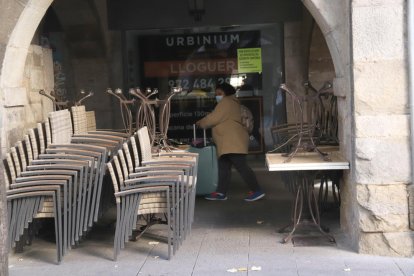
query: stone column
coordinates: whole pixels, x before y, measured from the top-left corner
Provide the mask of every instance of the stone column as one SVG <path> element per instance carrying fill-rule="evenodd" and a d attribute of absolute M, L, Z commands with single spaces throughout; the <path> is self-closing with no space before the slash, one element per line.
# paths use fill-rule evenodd
<path fill-rule="evenodd" d="M 11 0 L 0 1 L 0 18 L 2 18 L 2 24 L 0 32 L 0 136 L 4 135 L 4 129 L 3 122 L 4 110 L 3 106 L 4 100 L 4 85 L 2 85 L 1 80 L 3 77 L 3 72 L 4 66 L 3 62 L 6 54 L 6 49 L 10 34 L 12 31 L 16 23 L 18 18 L 24 7 L 21 3 Z M 8 276 L 8 252 L 7 239 L 8 235 L 7 226 L 7 210 L 5 190 L 5 186 L 3 178 L 3 165 L 1 161 L 0 165 L 0 276 Z M 3 160 L 3 141 L 0 137 L 0 160 Z"/>
<path fill-rule="evenodd" d="M 408 200 L 407 185 L 411 182 L 410 171 L 409 118 L 407 85 L 406 72 L 404 27 L 406 22 L 404 12 L 405 0 L 382 1 L 352 0 L 352 27 L 354 98 L 354 168 L 357 205 L 353 207 L 359 218 L 357 226 L 359 234 L 358 246 L 359 252 L 381 255 L 394 255 L 411 256 L 413 252 L 413 237 L 409 227 Z"/>
<path fill-rule="evenodd" d="M 0 29 L 0 160 L 2 160 L 8 144 L 7 137 L 9 137 L 5 126 L 9 127 L 9 117 L 16 123 L 20 120 L 25 122 L 25 118 L 14 116 L 15 112 L 9 112 L 10 110 L 6 110 L 6 106 L 16 106 L 27 102 L 27 96 L 25 87 L 23 81 L 25 60 L 26 62 L 27 51 L 36 29 L 47 8 L 51 5 L 52 0 L 30 0 L 26 1 L 0 0 L 0 18 L 2 18 L 2 25 Z M 7 211 L 4 180 L 2 168 L 0 164 L 0 275 L 8 275 L 7 218 Z"/>

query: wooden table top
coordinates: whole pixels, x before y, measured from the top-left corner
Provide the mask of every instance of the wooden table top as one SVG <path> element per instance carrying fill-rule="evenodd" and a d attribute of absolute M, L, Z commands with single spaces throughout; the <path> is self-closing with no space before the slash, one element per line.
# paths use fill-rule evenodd
<path fill-rule="evenodd" d="M 349 162 L 341 155 L 339 151 L 332 151 L 327 153 L 331 161 L 324 161 L 318 153 L 314 152 L 301 152 L 296 154 L 289 162 L 284 162 L 289 158 L 283 157 L 281 153 L 266 153 L 266 163 L 269 171 L 290 171 L 313 170 L 349 170 Z"/>

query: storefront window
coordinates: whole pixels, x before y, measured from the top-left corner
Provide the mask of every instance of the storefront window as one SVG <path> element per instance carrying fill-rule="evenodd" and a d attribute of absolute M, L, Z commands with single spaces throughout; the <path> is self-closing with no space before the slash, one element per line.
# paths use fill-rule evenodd
<path fill-rule="evenodd" d="M 168 137 L 179 141 L 188 143 L 193 136 L 193 123 L 208 114 L 215 106 L 214 88 L 217 83 L 227 82 L 233 85 L 237 90 L 237 95 L 242 105 L 243 117 L 250 133 L 250 153 L 262 153 L 272 145 L 270 134 L 266 131 L 274 122 L 276 114 L 281 113 L 277 104 L 277 92 L 283 74 L 282 65 L 282 24 L 269 24 L 267 25 L 240 26 L 228 28 L 201 28 L 170 30 L 132 31 L 126 31 L 127 64 L 125 66 L 128 73 L 128 82 L 126 87 L 155 88 L 159 90 L 158 98 L 166 97 L 172 87 L 181 87 L 183 91 L 173 97 L 171 104 L 171 113 Z"/>

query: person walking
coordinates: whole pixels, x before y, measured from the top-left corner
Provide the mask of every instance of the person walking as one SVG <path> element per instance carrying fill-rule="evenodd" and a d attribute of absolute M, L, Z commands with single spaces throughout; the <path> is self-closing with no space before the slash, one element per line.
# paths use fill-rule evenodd
<path fill-rule="evenodd" d="M 206 196 L 205 199 L 210 200 L 226 200 L 231 176 L 231 167 L 234 166 L 248 186 L 250 191 L 244 201 L 255 201 L 264 197 L 265 195 L 258 183 L 254 171 L 247 165 L 246 158 L 248 151 L 249 138 L 248 131 L 242 123 L 240 103 L 235 96 L 236 91 L 234 87 L 227 83 L 223 83 L 216 86 L 215 92 L 217 104 L 214 110 L 209 114 L 200 120 L 196 122 L 196 125 L 202 128 L 212 128 L 212 136 L 217 149 L 218 167 L 218 185 L 216 191 Z"/>

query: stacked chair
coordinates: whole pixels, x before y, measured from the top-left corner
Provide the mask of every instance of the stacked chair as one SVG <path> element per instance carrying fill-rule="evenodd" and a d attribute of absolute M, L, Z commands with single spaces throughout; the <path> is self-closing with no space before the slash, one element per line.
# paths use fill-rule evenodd
<path fill-rule="evenodd" d="M 93 209 L 93 219 L 95 223 L 98 218 L 99 205 L 100 201 L 99 200 L 102 188 L 102 183 L 105 172 L 105 165 L 110 155 L 120 147 L 122 140 L 117 139 L 113 140 L 112 135 L 110 138 L 100 137 L 100 138 L 93 134 L 82 134 L 72 135 L 71 121 L 70 114 L 67 110 L 52 112 L 50 118 L 51 129 L 52 131 L 50 139 L 46 131 L 48 146 L 46 150 L 47 153 L 54 153 L 79 154 L 83 156 L 88 155 L 94 157 L 97 163 L 95 166 L 91 166 L 91 176 L 87 188 L 89 200 L 92 196 L 90 204 Z M 88 216 L 89 218 L 88 226 L 92 226 L 92 217 Z M 87 201 L 87 208 L 89 205 L 89 201 Z M 62 129 L 58 129 L 60 125 Z"/>
<path fill-rule="evenodd" d="M 88 132 L 92 131 L 96 131 L 97 130 L 96 123 L 96 119 L 95 112 L 93 111 L 85 111 L 86 116 L 86 120 L 87 130 Z"/>
<path fill-rule="evenodd" d="M 105 165 L 111 153 L 116 152 L 125 139 L 121 135 L 80 133 L 73 135 L 71 115 L 67 109 L 50 113 L 48 120 L 35 129 L 31 129 L 23 141 L 18 142 L 16 147 L 12 148 L 5 161 L 8 205 L 10 230 L 9 235 L 10 247 L 14 247 L 34 218 L 51 217 L 55 218 L 55 229 L 58 263 L 62 260 L 63 256 L 71 246 L 75 245 L 98 219 L 103 177 L 106 170 Z"/>
<path fill-rule="evenodd" d="M 130 139 L 132 144 L 138 140 L 139 144 L 139 150 L 141 158 L 138 158 L 138 151 L 134 152 L 136 162 L 142 166 L 147 166 L 175 164 L 189 167 L 189 177 L 188 196 L 186 199 L 188 207 L 190 211 L 189 217 L 186 220 L 189 230 L 191 230 L 191 226 L 194 219 L 194 211 L 196 191 L 198 161 L 198 154 L 182 151 L 157 152 L 154 157 L 152 153 L 150 138 L 146 127 L 142 127 L 137 132 L 135 136 Z M 136 145 L 133 149 L 137 148 Z"/>
<path fill-rule="evenodd" d="M 281 84 L 280 88 L 290 97 L 295 122 L 291 124 L 285 124 L 274 126 L 270 129 L 273 139 L 274 149 L 269 152 L 281 152 L 288 156 L 287 163 L 293 158 L 297 152 L 317 152 L 323 160 L 329 161 L 328 152 L 339 150 L 338 127 L 338 114 L 337 99 L 333 92 L 332 85 L 330 82 L 325 82 L 321 88 L 317 90 L 308 80 L 304 84 L 307 94 L 301 95 L 290 88 L 285 84 Z M 319 194 L 318 198 L 319 210 L 328 209 L 328 191 L 332 191 L 334 202 L 337 207 L 340 203 L 340 192 L 339 181 L 341 177 L 341 172 L 335 171 L 330 172 L 323 172 L 316 177 L 320 180 Z M 293 183 L 292 179 L 285 179 L 284 183 Z M 283 179 L 290 176 L 287 174 L 282 174 Z M 288 188 L 293 191 L 296 184 Z M 331 182 L 331 188 L 328 187 Z"/>
<path fill-rule="evenodd" d="M 337 115 L 338 117 L 336 97 L 333 93 L 331 84 L 327 82 L 318 90 L 313 87 L 309 81 L 303 83 L 308 92 L 306 95 L 300 95 L 291 89 L 285 84 L 281 84 L 280 88 L 291 98 L 292 109 L 295 123 L 285 124 L 274 126 L 270 129 L 275 147 L 271 152 L 281 151 L 286 152 L 290 159 L 299 151 L 315 151 L 319 153 L 324 160 L 327 155 L 318 149 L 320 145 L 338 146 L 339 141 L 337 135 L 338 130 Z"/>
<path fill-rule="evenodd" d="M 162 213 L 166 214 L 168 255 L 169 259 L 171 255 L 171 245 L 173 253 L 177 251 L 179 233 L 177 231 L 179 224 L 180 198 L 182 198 L 180 186 L 185 185 L 182 181 L 183 177 L 183 173 L 178 170 L 164 171 L 166 174 L 163 178 L 157 170 L 152 171 L 153 175 L 149 174 L 135 177 L 135 175 L 124 175 L 125 172 L 116 155 L 108 165 L 114 187 L 116 200 L 117 212 L 117 218 L 115 235 L 114 240 L 114 260 L 116 260 L 120 250 L 130 238 L 137 226 L 138 219 L 138 215 L 149 215 L 152 213 Z"/>
<path fill-rule="evenodd" d="M 67 182 L 63 179 L 52 180 L 42 179 L 43 180 L 25 179 L 20 178 L 16 181 L 20 168 L 18 162 L 13 163 L 13 156 L 9 153 L 6 158 L 6 169 L 5 174 L 6 192 L 8 213 L 9 239 L 9 247 L 14 247 L 24 233 L 34 218 L 45 217 L 53 217 L 55 220 L 55 234 L 57 258 L 59 264 L 66 249 L 62 240 L 62 209 L 66 209 L 67 199 L 63 190 L 64 207 L 62 208 L 62 196 L 61 187 L 65 190 Z"/>
<path fill-rule="evenodd" d="M 97 130 L 93 112 L 86 112 L 85 106 L 73 106 L 70 113 L 67 109 L 51 112 L 46 121 L 29 130 L 27 135 L 12 148 L 4 160 L 9 230 L 9 246 L 13 248 L 27 243 L 27 233 L 33 230 L 34 221 L 43 218 L 54 218 L 57 263 L 61 263 L 64 255 L 84 237 L 99 218 L 102 211 L 101 197 L 104 186 L 104 175 L 109 172 L 112 183 L 117 211 L 116 231 L 114 241 L 114 260 L 131 237 L 139 237 L 151 226 L 157 223 L 167 224 L 168 259 L 174 254 L 190 232 L 194 216 L 195 194 L 197 177 L 198 155 L 193 153 L 169 151 L 152 153 L 152 144 L 148 129 L 145 125 L 132 135 L 116 131 Z"/>
<path fill-rule="evenodd" d="M 127 138 L 130 136 L 129 134 L 117 131 L 96 130 L 96 126 L 95 115 L 93 111 L 86 111 L 85 106 L 75 106 L 71 107 L 71 111 L 73 122 L 73 131 L 75 136 L 79 134 L 88 134 L 93 135 L 98 138 L 108 138 L 115 139 L 116 137 Z"/>
<path fill-rule="evenodd" d="M 168 235 L 171 239 L 167 238 L 168 246 L 168 258 L 170 258 L 171 252 L 175 253 L 179 246 L 190 232 L 194 214 L 195 186 L 198 158 L 197 154 L 181 152 L 177 153 L 171 152 L 161 154 L 155 158 L 144 157 L 146 150 L 151 151 L 151 147 L 147 128 L 143 127 L 123 145 L 123 149 L 107 164 L 114 185 L 117 208 L 117 222 L 114 243 L 114 260 L 118 256 L 120 249 L 124 247 L 124 243 L 130 239 L 137 226 L 137 217 L 139 216 L 145 220 L 146 224 L 138 230 L 141 236 L 152 224 L 162 222 L 167 224 Z M 164 214 L 166 221 L 160 220 L 155 214 Z M 133 204 L 132 209 L 128 209 L 126 204 L 132 200 Z"/>

